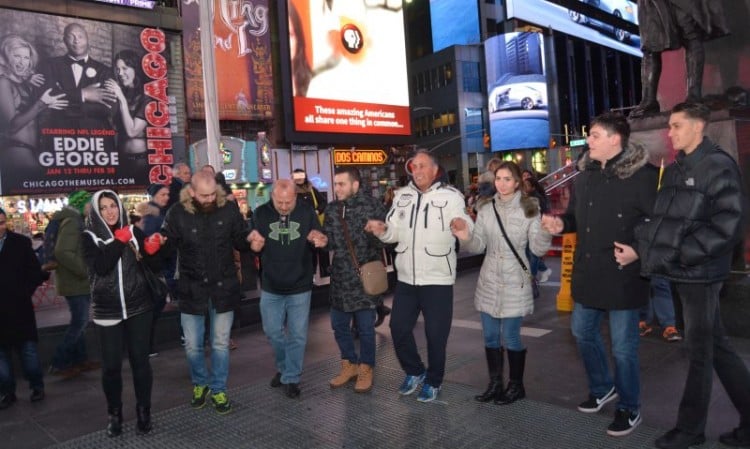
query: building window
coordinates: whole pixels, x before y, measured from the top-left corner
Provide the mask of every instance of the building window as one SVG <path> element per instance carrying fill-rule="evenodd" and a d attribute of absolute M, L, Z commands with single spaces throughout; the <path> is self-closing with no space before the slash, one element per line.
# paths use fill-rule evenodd
<path fill-rule="evenodd" d="M 463 92 L 480 92 L 479 64 L 475 62 L 462 62 L 463 80 Z"/>
<path fill-rule="evenodd" d="M 446 82 L 446 86 L 452 83 L 453 77 L 453 69 L 451 63 L 447 63 L 443 68 L 444 73 Z"/>

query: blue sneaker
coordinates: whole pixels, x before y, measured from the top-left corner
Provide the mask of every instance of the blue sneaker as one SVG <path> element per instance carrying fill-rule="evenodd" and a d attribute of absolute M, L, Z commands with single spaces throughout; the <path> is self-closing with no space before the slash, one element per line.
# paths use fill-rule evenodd
<path fill-rule="evenodd" d="M 439 391 L 440 391 L 440 387 L 434 387 L 426 383 L 422 387 L 422 388 L 417 398 L 418 402 L 431 402 L 437 399 Z"/>
<path fill-rule="evenodd" d="M 416 391 L 420 384 L 424 381 L 425 377 L 425 372 L 423 374 L 415 376 L 411 375 L 407 375 L 399 389 L 399 394 L 405 396 L 410 395 Z"/>

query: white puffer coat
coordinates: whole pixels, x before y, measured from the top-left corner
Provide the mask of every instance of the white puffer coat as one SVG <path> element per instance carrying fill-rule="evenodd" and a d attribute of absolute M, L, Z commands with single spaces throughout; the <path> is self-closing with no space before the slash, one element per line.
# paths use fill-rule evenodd
<path fill-rule="evenodd" d="M 519 191 L 514 197 L 502 202 L 496 194 L 494 200 L 482 206 L 479 210 L 473 233 L 469 241 L 461 241 L 462 250 L 479 253 L 486 249 L 486 255 L 482 265 L 475 293 L 475 306 L 478 311 L 486 313 L 496 318 L 520 317 L 530 314 L 534 311 L 533 296 L 530 275 L 524 271 L 505 240 L 496 219 L 493 209 L 495 207 L 502 221 L 508 236 L 527 268 L 530 268 L 525 252 L 527 243 L 533 253 L 540 256 L 545 254 L 550 246 L 552 235 L 542 228 L 538 202 L 535 198 L 523 197 Z"/>

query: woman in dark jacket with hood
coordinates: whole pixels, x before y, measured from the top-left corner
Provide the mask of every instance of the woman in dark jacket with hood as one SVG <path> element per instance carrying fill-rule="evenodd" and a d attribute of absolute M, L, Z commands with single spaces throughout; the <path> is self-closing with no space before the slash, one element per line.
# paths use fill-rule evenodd
<path fill-rule="evenodd" d="M 142 231 L 136 227 L 128 224 L 127 214 L 117 194 L 110 190 L 100 190 L 93 195 L 82 242 L 89 273 L 95 324 L 99 330 L 102 353 L 102 382 L 108 408 L 108 435 L 112 437 L 120 435 L 122 430 L 122 347 L 124 341 L 127 348 L 132 372 L 136 398 L 137 432 L 143 435 L 151 430 L 150 408 L 151 402 L 152 374 L 149 359 L 149 339 L 153 305 L 150 291 L 141 264 L 141 259 L 158 251 L 159 241 L 145 240 Z"/>

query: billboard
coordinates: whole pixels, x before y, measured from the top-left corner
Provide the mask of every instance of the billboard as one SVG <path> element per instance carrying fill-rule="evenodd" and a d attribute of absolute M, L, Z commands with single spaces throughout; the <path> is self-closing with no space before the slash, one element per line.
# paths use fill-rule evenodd
<path fill-rule="evenodd" d="M 271 52 L 268 0 L 208 0 L 214 2 L 214 28 L 215 70 L 218 93 L 218 106 L 219 118 L 225 120 L 253 120 L 270 119 L 273 115 L 273 64 Z M 185 83 L 188 117 L 192 119 L 205 119 L 203 80 L 203 68 L 199 26 L 199 2 L 195 0 L 182 0 L 182 13 L 184 36 Z"/>
<path fill-rule="evenodd" d="M 506 7 L 507 17 L 520 19 L 544 27 L 548 27 L 561 32 L 606 46 L 636 56 L 641 57 L 639 36 L 617 28 L 609 24 L 575 11 L 545 0 L 507 0 Z M 613 16 L 638 25 L 637 2 L 630 0 L 580 0 L 581 2 L 595 7 Z"/>
<path fill-rule="evenodd" d="M 455 45 L 477 44 L 481 42 L 480 38 L 478 0 L 430 0 L 430 11 L 433 47 L 434 52 Z"/>
<path fill-rule="evenodd" d="M 282 39 L 282 58 L 288 58 L 285 67 L 285 86 L 290 93 L 293 113 L 291 131 L 307 133 L 309 140 L 326 138 L 319 133 L 346 135 L 359 134 L 369 138 L 373 135 L 407 136 L 411 134 L 408 85 L 402 3 L 375 2 L 371 4 L 365 1 L 287 0 L 287 15 L 280 18 L 282 30 L 288 31 L 288 39 Z"/>
<path fill-rule="evenodd" d="M 170 183 L 171 178 L 169 167 L 174 163 L 172 131 L 176 130 L 174 96 L 169 96 L 170 44 L 180 36 L 168 36 L 161 30 L 12 10 L 0 9 L 0 191 L 3 195 L 57 193 L 80 189 L 138 189 L 154 182 Z"/>
<path fill-rule="evenodd" d="M 484 41 L 488 91 L 488 106 L 490 122 L 491 151 L 533 148 L 547 148 L 549 141 L 549 122 L 547 85 L 545 69 L 543 36 L 539 33 L 532 32 L 504 33 Z"/>

